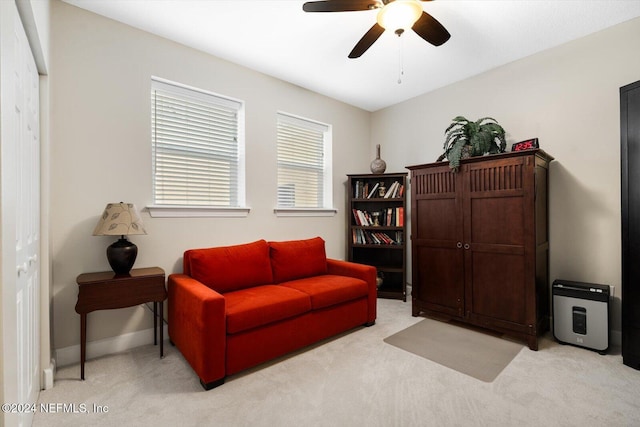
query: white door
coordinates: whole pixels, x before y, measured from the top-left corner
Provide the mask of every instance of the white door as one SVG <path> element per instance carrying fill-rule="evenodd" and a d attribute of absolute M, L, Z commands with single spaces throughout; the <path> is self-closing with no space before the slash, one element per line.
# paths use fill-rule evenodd
<path fill-rule="evenodd" d="M 39 76 L 27 39 L 14 2 L 0 1 L 0 30 L 1 34 L 0 57 L 0 84 L 1 112 L 0 139 L 1 226 L 0 233 L 2 241 L 2 318 L 4 402 L 35 403 L 40 389 L 39 366 L 40 261 L 39 256 L 40 234 L 40 148 L 39 125 Z M 5 414 L 5 425 L 31 426 L 33 413 Z"/>

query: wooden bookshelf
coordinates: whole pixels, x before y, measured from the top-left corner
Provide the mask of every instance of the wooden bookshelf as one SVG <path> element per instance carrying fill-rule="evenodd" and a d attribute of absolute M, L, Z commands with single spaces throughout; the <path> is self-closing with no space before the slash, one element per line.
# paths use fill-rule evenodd
<path fill-rule="evenodd" d="M 347 199 L 347 257 L 349 261 L 375 266 L 382 282 L 378 289 L 378 297 L 406 300 L 406 241 L 408 237 L 406 231 L 406 211 L 407 173 L 391 173 L 387 174 L 348 174 Z M 380 187 L 385 187 L 381 193 Z"/>

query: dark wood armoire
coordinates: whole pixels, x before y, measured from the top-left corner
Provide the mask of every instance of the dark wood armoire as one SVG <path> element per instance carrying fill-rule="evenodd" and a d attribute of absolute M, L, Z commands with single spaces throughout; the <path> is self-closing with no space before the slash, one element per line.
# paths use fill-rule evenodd
<path fill-rule="evenodd" d="M 411 174 L 412 311 L 415 317 L 421 313 L 450 320 L 456 320 L 500 332 L 524 341 L 535 351 L 538 346 L 538 336 L 549 328 L 549 268 L 548 207 L 547 196 L 549 163 L 553 158 L 541 150 L 537 149 L 472 158 L 462 161 L 458 172 L 453 172 L 446 161 L 409 167 Z"/>
<path fill-rule="evenodd" d="M 640 81 L 620 88 L 621 138 L 621 187 L 622 251 L 622 351 L 623 363 L 636 369 L 640 369 Z"/>

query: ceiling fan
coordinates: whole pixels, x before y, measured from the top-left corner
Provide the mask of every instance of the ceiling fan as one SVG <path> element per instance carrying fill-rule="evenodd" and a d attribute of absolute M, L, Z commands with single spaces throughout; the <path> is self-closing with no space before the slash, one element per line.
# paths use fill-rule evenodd
<path fill-rule="evenodd" d="M 427 13 L 423 11 L 420 1 L 432 1 L 430 0 L 326 0 L 322 1 L 312 1 L 304 3 L 303 8 L 304 12 L 329 12 L 360 11 L 380 9 L 377 16 L 377 21 L 358 42 L 348 56 L 350 58 L 359 58 L 382 35 L 385 30 L 391 30 L 400 37 L 406 30 L 410 28 L 425 40 L 435 46 L 439 46 L 446 42 L 450 37 L 449 33 L 440 22 Z"/>

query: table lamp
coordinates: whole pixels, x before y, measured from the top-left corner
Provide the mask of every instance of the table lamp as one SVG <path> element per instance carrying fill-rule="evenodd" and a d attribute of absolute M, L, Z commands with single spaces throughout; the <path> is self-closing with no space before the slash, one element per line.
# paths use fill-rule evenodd
<path fill-rule="evenodd" d="M 121 202 L 119 203 L 108 203 L 93 233 L 94 236 L 103 236 L 118 235 L 122 237 L 107 248 L 107 258 L 111 267 L 116 274 L 128 274 L 134 264 L 137 254 L 137 246 L 126 238 L 127 235 L 134 235 L 147 234 L 139 214 L 134 204 Z"/>

